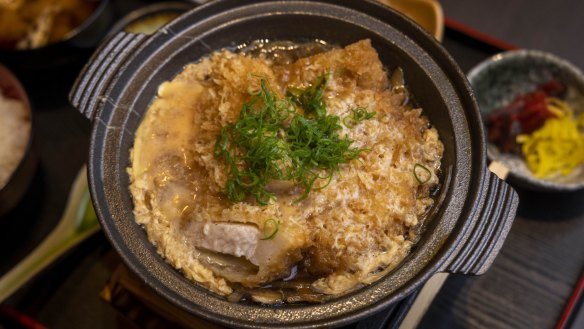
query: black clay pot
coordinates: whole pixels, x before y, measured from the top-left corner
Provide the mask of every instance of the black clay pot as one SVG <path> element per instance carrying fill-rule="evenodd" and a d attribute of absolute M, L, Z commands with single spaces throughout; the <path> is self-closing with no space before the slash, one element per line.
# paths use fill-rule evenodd
<path fill-rule="evenodd" d="M 92 198 L 105 233 L 129 267 L 162 296 L 190 313 L 229 326 L 252 328 L 340 326 L 371 315 L 411 293 L 437 272 L 480 274 L 485 272 L 500 249 L 514 219 L 518 201 L 516 193 L 486 169 L 485 139 L 477 105 L 466 78 L 441 45 L 419 27 L 401 15 L 377 3 L 361 0 L 339 2 L 335 0 L 302 1 L 226 0 L 212 2 L 186 13 L 162 30 L 150 37 L 119 33 L 97 51 L 78 79 L 70 97 L 74 106 L 93 121 L 89 166 L 89 176 Z M 431 213 L 429 223 L 414 250 L 395 270 L 377 282 L 355 292 L 318 305 L 287 305 L 272 307 L 254 304 L 232 303 L 189 281 L 162 259 L 148 240 L 144 231 L 134 221 L 132 200 L 128 190 L 129 180 L 126 169 L 129 165 L 129 153 L 134 141 L 134 133 L 161 83 L 174 77 L 188 63 L 196 61 L 212 51 L 261 39 L 303 41 L 321 39 L 334 44 L 345 45 L 369 37 L 388 69 L 401 66 L 410 89 L 432 123 L 438 129 L 445 148 L 443 163 L 443 184 Z"/>

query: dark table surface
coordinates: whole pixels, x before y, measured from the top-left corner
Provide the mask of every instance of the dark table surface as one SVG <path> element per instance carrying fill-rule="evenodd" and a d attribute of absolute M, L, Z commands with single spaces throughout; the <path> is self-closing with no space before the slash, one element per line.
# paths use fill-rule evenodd
<path fill-rule="evenodd" d="M 495 37 L 522 48 L 543 50 L 554 53 L 570 61 L 584 70 L 584 45 L 580 42 L 581 34 L 584 29 L 584 1 L 578 0 L 487 0 L 439 0 L 447 17 L 474 28 L 491 36 Z"/>
<path fill-rule="evenodd" d="M 544 194 L 518 190 L 521 202 L 517 218 L 501 252 L 489 272 L 480 277 L 450 276 L 420 324 L 420 328 L 552 328 L 557 321 L 566 302 L 584 267 L 584 192 L 561 194 Z M 73 65 L 59 75 L 61 84 L 52 86 L 49 91 L 36 88 L 33 78 L 25 82 L 30 92 L 34 108 L 36 149 L 40 157 L 39 166 L 33 184 L 19 207 L 10 215 L 1 219 L 4 225 L 0 233 L 0 275 L 12 267 L 38 244 L 56 224 L 64 209 L 69 188 L 87 156 L 90 123 L 67 104 L 66 93 L 80 67 Z M 9 298 L 6 303 L 31 316 L 50 328 L 104 328 L 121 327 L 112 308 L 98 298 L 98 294 L 120 260 L 103 235 L 98 233 L 68 254 Z M 497 50 L 476 42 L 448 29 L 443 44 L 465 71 Z M 127 10 L 129 5 L 121 5 L 118 11 Z"/>
<path fill-rule="evenodd" d="M 513 226 L 501 251 L 490 270 L 481 277 L 450 276 L 420 324 L 419 328 L 553 328 L 557 322 L 566 303 L 584 268 L 584 191 L 569 193 L 538 193 L 517 189 L 520 197 L 520 205 Z M 459 64 L 463 70 L 467 71 L 488 53 L 497 50 L 473 41 L 451 30 L 447 30 L 443 44 Z"/>

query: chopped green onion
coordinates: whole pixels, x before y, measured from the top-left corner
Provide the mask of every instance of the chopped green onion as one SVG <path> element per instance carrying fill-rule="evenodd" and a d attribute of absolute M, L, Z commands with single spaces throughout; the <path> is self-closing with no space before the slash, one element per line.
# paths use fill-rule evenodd
<path fill-rule="evenodd" d="M 347 116 L 342 120 L 344 125 L 349 128 L 353 127 L 357 124 L 351 116 Z"/>
<path fill-rule="evenodd" d="M 367 108 L 357 107 L 359 108 L 352 109 L 352 115 L 350 115 L 346 116 L 343 120 L 344 125 L 349 128 L 350 128 L 358 124 L 363 121 L 368 120 L 372 118 L 376 115 L 376 112 L 369 112 L 365 109 Z"/>
<path fill-rule="evenodd" d="M 415 178 L 418 182 L 418 183 L 422 185 L 426 183 L 431 179 L 432 175 L 431 171 L 426 167 L 418 163 L 417 162 L 414 166 L 413 173 Z M 425 177 L 420 177 L 420 176 L 424 176 Z"/>
<path fill-rule="evenodd" d="M 304 192 L 295 202 L 303 201 L 311 190 L 322 189 L 330 183 L 333 173 L 340 170 L 340 165 L 356 158 L 367 149 L 350 147 L 353 141 L 346 136 L 342 137 L 338 133 L 342 129 L 340 117 L 326 114 L 324 93 L 328 76 L 323 74 L 307 89 L 288 88 L 285 98 L 279 100 L 263 78 L 260 82 L 260 90 L 242 107 L 238 121 L 223 127 L 217 137 L 213 154 L 224 159 L 229 172 L 225 192 L 230 202 L 242 202 L 251 194 L 259 205 L 267 205 L 276 195 L 266 190 L 266 186 L 273 180 L 290 180 L 303 187 Z M 376 114 L 361 108 L 353 109 L 353 119 L 360 122 L 371 118 Z M 317 180 L 325 181 L 317 188 L 313 188 Z"/>
<path fill-rule="evenodd" d="M 274 219 L 272 218 L 269 219 L 265 221 L 263 230 L 265 231 L 269 223 L 273 223 L 272 224 L 274 228 L 270 235 L 268 235 L 260 239 L 261 240 L 269 240 L 273 239 L 279 230 L 280 223 Z"/>

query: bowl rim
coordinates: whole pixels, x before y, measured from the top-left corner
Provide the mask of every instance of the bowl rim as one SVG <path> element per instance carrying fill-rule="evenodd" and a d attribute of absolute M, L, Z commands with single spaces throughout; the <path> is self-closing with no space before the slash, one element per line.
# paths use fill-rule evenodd
<path fill-rule="evenodd" d="M 582 81 L 584 82 L 584 73 L 580 68 L 573 64 L 571 62 L 552 53 L 535 49 L 514 49 L 501 52 L 493 55 L 480 62 L 468 71 L 467 76 L 468 80 L 472 83 L 473 79 L 475 79 L 488 67 L 489 67 L 495 63 L 505 63 L 507 61 L 517 57 L 530 57 L 544 59 L 549 62 L 555 63 L 560 65 L 560 67 L 567 69 L 582 77 Z"/>
<path fill-rule="evenodd" d="M 57 47 L 60 45 L 67 44 L 73 40 L 84 31 L 97 20 L 98 20 L 100 15 L 104 12 L 109 5 L 110 0 L 98 0 L 99 2 L 92 12 L 77 26 L 72 29 L 68 32 L 65 35 L 62 39 L 54 42 L 48 43 L 42 46 L 34 48 L 17 49 L 17 48 L 0 48 L 0 52 L 13 53 L 15 54 L 31 52 Z"/>
<path fill-rule="evenodd" d="M 140 115 L 132 110 L 125 114 L 115 113 L 119 101 L 128 109 L 134 103 L 124 103 L 124 95 L 132 91 L 139 93 L 144 89 L 135 89 L 126 82 L 138 73 L 141 80 L 154 74 L 152 66 L 145 70 L 151 57 L 166 55 L 159 52 L 153 55 L 147 52 L 162 45 L 176 44 L 185 32 L 185 26 L 192 28 L 195 23 L 177 19 L 167 28 L 177 34 L 169 40 L 166 31 L 160 31 L 144 39 L 139 48 L 134 50 L 122 72 L 117 72 L 113 84 L 107 87 L 107 102 L 101 102 L 99 109 L 78 109 L 90 116 L 98 115 L 93 124 L 89 163 L 90 191 L 105 233 L 132 271 L 140 276 L 152 288 L 172 303 L 184 309 L 202 300 L 198 307 L 187 309 L 193 314 L 225 325 L 254 328 L 291 326 L 309 328 L 325 325 L 336 326 L 352 322 L 382 310 L 412 292 L 436 272 L 444 271 L 469 236 L 469 225 L 476 214 L 476 207 L 483 202 L 486 172 L 486 153 L 481 121 L 472 90 L 457 64 L 435 38 L 403 15 L 377 2 L 356 0 L 339 3 L 333 0 L 307 1 L 287 1 L 286 11 L 282 10 L 278 14 L 307 13 L 309 8 L 318 8 L 320 17 L 332 18 L 324 9 L 336 9 L 334 19 L 344 23 L 348 13 L 363 13 L 359 16 L 368 17 L 370 24 L 386 32 L 372 31 L 383 36 L 384 41 L 395 46 L 398 41 L 408 50 L 408 59 L 424 69 L 425 80 L 431 80 L 444 98 L 452 131 L 461 135 L 450 136 L 454 155 L 451 171 L 451 180 L 444 183 L 449 187 L 436 220 L 445 227 L 434 231 L 426 249 L 433 248 L 434 253 L 415 252 L 417 259 L 425 259 L 421 265 L 410 266 L 413 272 L 402 277 L 391 275 L 392 282 L 385 277 L 366 287 L 323 304 L 303 306 L 295 305 L 280 309 L 230 303 L 191 282 L 184 292 L 176 291 L 186 279 L 169 265 L 164 268 L 158 266 L 165 261 L 155 252 L 143 248 L 152 246 L 140 245 L 141 253 L 131 251 L 141 241 L 129 241 L 128 232 L 139 226 L 135 223 L 128 223 L 122 199 L 116 200 L 120 183 L 114 176 L 118 175 L 113 163 L 104 163 L 105 156 L 112 162 L 120 160 L 121 136 L 128 127 L 118 127 L 119 122 L 127 122 L 131 116 Z M 283 2 L 270 0 L 226 0 L 210 2 L 185 14 L 191 20 L 204 15 L 205 19 L 196 28 L 205 28 L 215 16 L 232 21 L 236 14 L 256 14 L 259 9 L 267 10 L 282 6 Z M 173 269 L 172 278 L 160 278 L 161 272 Z M 452 195 L 454 190 L 465 193 L 463 199 Z M 214 51 L 200 39 L 200 46 Z M 253 322 L 259 319 L 271 319 L 264 323 Z M 393 25 L 382 18 L 394 18 Z M 187 46 L 172 50 L 174 55 Z M 393 285 L 392 294 L 385 290 Z M 175 281 L 177 273 L 181 275 L 180 281 Z M 404 268 L 405 260 L 397 269 Z M 291 322 L 273 322 L 286 319 Z M 228 313 L 218 315 L 219 310 Z M 422 52 L 414 56 L 416 50 Z M 105 192 L 103 186 L 109 186 Z"/>
<path fill-rule="evenodd" d="M 116 21 L 116 22 L 107 33 L 105 39 L 107 39 L 119 32 L 124 30 L 127 26 L 142 18 L 160 13 L 171 12 L 177 12 L 179 15 L 199 5 L 196 2 L 183 0 L 184 1 L 172 0 L 171 1 L 155 2 L 142 6 L 131 11 Z"/>
<path fill-rule="evenodd" d="M 25 89 L 20 81 L 12 71 L 1 63 L 0 64 L 0 76 L 4 76 L 8 78 L 6 79 L 9 83 L 4 85 L 0 84 L 0 94 L 3 94 L 3 89 L 8 85 L 14 88 L 17 94 L 17 100 L 23 103 L 26 111 L 28 112 L 31 121 L 31 125 L 30 130 L 28 135 L 28 139 L 26 148 L 19 161 L 17 165 L 11 173 L 4 185 L 0 185 L 0 190 L 9 185 L 14 176 L 18 169 L 22 164 L 25 160 L 26 156 L 31 150 L 32 146 L 33 132 L 33 113 L 30 100 L 28 95 Z"/>
<path fill-rule="evenodd" d="M 11 84 L 16 90 L 18 94 L 18 100 L 22 101 L 25 104 L 28 111 L 32 113 L 31 105 L 28 94 L 27 94 L 26 90 L 23 85 L 13 72 L 7 67 L 0 62 L 0 75 L 7 76 L 11 83 Z M 4 87 L 1 84 L 0 87 Z"/>
<path fill-rule="evenodd" d="M 467 76 L 468 80 L 473 87 L 481 77 L 482 73 L 493 67 L 501 65 L 509 65 L 511 61 L 523 58 L 531 58 L 541 60 L 554 65 L 564 71 L 570 72 L 570 74 L 584 89 L 584 72 L 574 64 L 567 60 L 555 54 L 545 51 L 534 49 L 515 49 L 502 52 L 491 56 L 480 62 L 468 71 Z M 578 191 L 584 189 L 584 179 L 579 183 L 572 183 L 558 182 L 537 178 L 530 173 L 529 176 L 515 171 L 508 167 L 504 161 L 499 161 L 499 157 L 494 154 L 493 148 L 498 148 L 487 140 L 487 157 L 490 162 L 497 162 L 509 170 L 508 179 L 513 185 L 530 190 L 549 193 L 557 193 Z M 482 117 L 484 113 L 479 104 L 479 109 Z M 485 133 L 487 132 L 485 127 Z"/>

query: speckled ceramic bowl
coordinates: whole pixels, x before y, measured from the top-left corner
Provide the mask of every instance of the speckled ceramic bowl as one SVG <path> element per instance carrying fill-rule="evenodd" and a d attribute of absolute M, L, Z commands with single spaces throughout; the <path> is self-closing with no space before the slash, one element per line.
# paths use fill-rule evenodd
<path fill-rule="evenodd" d="M 518 95 L 531 92 L 541 85 L 553 79 L 561 81 L 568 88 L 566 99 L 572 106 L 577 114 L 584 111 L 584 74 L 576 67 L 570 63 L 552 54 L 534 50 L 517 50 L 497 54 L 474 67 L 468 74 L 468 78 L 475 91 L 480 110 L 483 117 L 496 110 L 510 103 Z M 539 179 L 532 174 L 523 158 L 519 156 L 500 152 L 495 145 L 489 144 L 487 148 L 487 155 L 490 161 L 497 161 L 509 169 L 509 180 L 511 184 L 524 188 L 548 192 L 564 192 L 584 189 L 584 164 L 567 176 L 559 175 L 544 179 Z"/>

